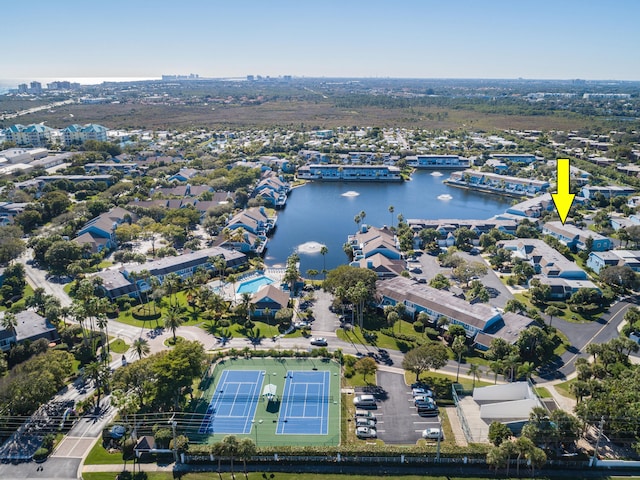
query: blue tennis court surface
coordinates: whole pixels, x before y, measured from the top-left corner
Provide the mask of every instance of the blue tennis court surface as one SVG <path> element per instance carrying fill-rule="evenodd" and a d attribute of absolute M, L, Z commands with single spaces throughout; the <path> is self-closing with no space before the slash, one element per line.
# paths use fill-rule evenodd
<path fill-rule="evenodd" d="M 329 402 L 333 400 L 330 394 L 330 371 L 289 371 L 285 384 L 277 427 L 276 434 L 328 435 Z"/>
<path fill-rule="evenodd" d="M 223 370 L 217 385 L 212 399 L 207 409 L 207 413 L 199 429 L 200 434 L 208 433 L 213 434 L 221 433 L 246 434 L 250 433 L 260 395 L 260 391 L 264 376 L 264 371 Z"/>

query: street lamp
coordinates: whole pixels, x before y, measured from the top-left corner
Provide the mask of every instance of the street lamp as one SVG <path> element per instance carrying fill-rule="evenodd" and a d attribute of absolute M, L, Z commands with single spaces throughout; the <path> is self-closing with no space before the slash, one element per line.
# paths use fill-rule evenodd
<path fill-rule="evenodd" d="M 264 420 L 260 419 L 257 423 L 254 418 L 254 420 L 252 420 L 252 423 L 254 427 L 255 435 L 255 441 L 257 447 L 258 439 L 258 425 L 262 424 Z"/>

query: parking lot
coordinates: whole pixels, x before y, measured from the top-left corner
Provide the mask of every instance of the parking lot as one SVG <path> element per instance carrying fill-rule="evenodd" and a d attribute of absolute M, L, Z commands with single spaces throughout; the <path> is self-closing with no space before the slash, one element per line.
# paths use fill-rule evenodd
<path fill-rule="evenodd" d="M 378 420 L 377 429 L 379 438 L 389 444 L 415 444 L 417 440 L 421 438 L 421 432 L 427 428 L 440 427 L 439 417 L 423 417 L 419 415 L 417 409 L 414 405 L 410 387 L 406 385 L 402 374 L 378 370 L 378 385 L 383 385 L 386 393 L 378 402 L 378 409 L 374 411 Z"/>

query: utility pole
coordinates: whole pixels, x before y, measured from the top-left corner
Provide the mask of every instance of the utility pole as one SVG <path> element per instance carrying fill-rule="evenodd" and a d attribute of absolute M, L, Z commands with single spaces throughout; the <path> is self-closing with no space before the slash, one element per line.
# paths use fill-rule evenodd
<path fill-rule="evenodd" d="M 168 423 L 171 423 L 172 429 L 173 445 L 173 449 L 174 461 L 177 465 L 178 461 L 177 449 L 176 438 L 176 429 L 177 423 L 175 420 L 175 412 L 169 420 Z"/>
<path fill-rule="evenodd" d="M 601 416 L 598 429 L 598 434 L 591 465 L 592 467 L 596 466 L 598 450 L 600 441 L 602 436 L 603 428 L 605 423 L 604 416 Z"/>

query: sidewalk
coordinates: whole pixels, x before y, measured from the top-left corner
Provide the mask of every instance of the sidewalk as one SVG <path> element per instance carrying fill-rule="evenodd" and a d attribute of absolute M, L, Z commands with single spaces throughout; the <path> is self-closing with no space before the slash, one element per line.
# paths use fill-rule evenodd
<path fill-rule="evenodd" d="M 448 420 L 454 435 L 456 445 L 458 446 L 465 447 L 469 445 L 463 431 L 461 424 L 458 417 L 456 407 L 449 406 L 444 408 L 447 414 Z"/>
<path fill-rule="evenodd" d="M 101 472 L 122 472 L 125 468 L 124 462 L 119 464 L 107 464 L 85 465 L 82 468 L 82 473 Z M 173 472 L 175 464 L 163 465 L 158 465 L 154 463 L 135 463 L 135 469 L 149 472 Z M 134 471 L 134 465 L 132 461 L 127 461 L 126 470 Z"/>

